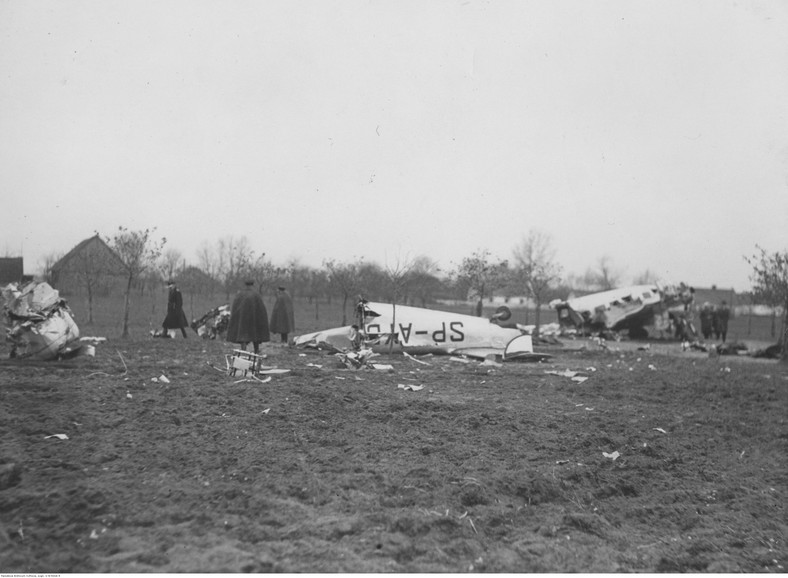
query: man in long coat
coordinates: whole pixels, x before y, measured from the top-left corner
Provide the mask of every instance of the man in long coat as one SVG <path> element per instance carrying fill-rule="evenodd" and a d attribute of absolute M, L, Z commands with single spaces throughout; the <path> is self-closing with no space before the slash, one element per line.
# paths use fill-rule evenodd
<path fill-rule="evenodd" d="M 718 308 L 716 308 L 716 314 L 714 318 L 714 330 L 718 339 L 721 338 L 722 342 L 725 343 L 727 335 L 730 315 L 730 310 L 725 301 L 723 300 Z"/>
<path fill-rule="evenodd" d="M 233 343 L 238 343 L 242 350 L 246 350 L 247 343 L 252 342 L 255 354 L 259 354 L 259 343 L 270 341 L 267 311 L 261 295 L 253 289 L 254 281 L 248 280 L 245 284 L 245 288 L 237 294 L 232 303 L 230 319 L 227 331 L 226 340 Z"/>
<path fill-rule="evenodd" d="M 294 331 L 295 327 L 294 318 L 294 309 L 291 296 L 287 293 L 286 288 L 279 286 L 278 293 L 272 312 L 270 322 L 270 327 L 271 333 L 280 333 L 282 343 L 288 343 L 288 334 Z"/>
<path fill-rule="evenodd" d="M 183 300 L 181 292 L 177 287 L 174 281 L 170 280 L 167 283 L 169 291 L 168 296 L 167 313 L 162 325 L 166 336 L 169 336 L 169 329 L 180 329 L 184 338 L 187 338 L 187 333 L 185 328 L 188 326 L 188 321 L 183 310 Z"/>

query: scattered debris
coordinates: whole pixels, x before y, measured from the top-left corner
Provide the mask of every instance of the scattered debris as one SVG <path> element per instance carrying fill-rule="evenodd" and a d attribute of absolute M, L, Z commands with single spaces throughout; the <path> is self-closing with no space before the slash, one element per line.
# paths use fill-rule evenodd
<path fill-rule="evenodd" d="M 263 356 L 243 350 L 235 349 L 232 353 L 225 356 L 227 367 L 228 376 L 234 377 L 240 370 L 245 377 L 249 373 L 255 373 L 262 365 Z"/>
<path fill-rule="evenodd" d="M 370 360 L 378 355 L 371 350 L 373 349 L 361 349 L 357 351 L 340 352 L 335 354 L 342 365 L 350 369 L 359 369 L 366 366 L 373 367 L 369 362 Z"/>
<path fill-rule="evenodd" d="M 394 369 L 393 365 L 387 364 L 382 364 L 372 363 L 371 367 L 376 370 L 390 371 L 394 371 Z"/>
<path fill-rule="evenodd" d="M 403 355 L 407 358 L 413 361 L 422 365 L 428 366 L 432 365 L 428 363 L 417 358 L 405 351 L 403 351 Z"/>
<path fill-rule="evenodd" d="M 424 387 L 425 386 L 421 385 L 399 384 L 398 383 L 398 388 L 401 389 L 408 391 L 419 391 L 423 389 Z"/>
<path fill-rule="evenodd" d="M 102 343 L 107 341 L 106 337 L 84 336 L 85 337 L 80 337 L 80 341 L 85 342 L 89 342 L 95 344 Z"/>
<path fill-rule="evenodd" d="M 554 375 L 571 378 L 577 376 L 579 372 L 567 369 L 563 371 L 551 370 L 545 370 L 544 372 L 545 374 Z"/>
<path fill-rule="evenodd" d="M 552 370 L 546 370 L 544 374 L 555 375 L 561 377 L 565 377 L 570 378 L 573 382 L 582 383 L 589 379 L 588 376 L 584 376 L 580 375 L 580 372 L 567 369 L 562 371 Z"/>

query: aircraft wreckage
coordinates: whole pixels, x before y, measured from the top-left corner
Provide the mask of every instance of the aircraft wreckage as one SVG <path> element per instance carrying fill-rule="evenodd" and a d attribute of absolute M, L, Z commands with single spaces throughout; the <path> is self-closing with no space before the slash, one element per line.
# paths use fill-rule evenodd
<path fill-rule="evenodd" d="M 212 309 L 200 318 L 191 321 L 190 327 L 202 338 L 214 340 L 224 336 L 228 328 L 231 312 L 231 308 L 229 304 L 225 304 Z"/>
<path fill-rule="evenodd" d="M 6 340 L 11 343 L 10 357 L 22 359 L 49 360 L 77 355 L 83 346 L 79 342 L 79 330 L 65 301 L 61 299 L 58 292 L 45 282 L 32 281 L 19 287 L 15 282 L 6 286 L 2 289 L 3 302 L 3 315 L 6 327 Z"/>
<path fill-rule="evenodd" d="M 555 300 L 550 303 L 550 307 L 557 310 L 560 327 L 564 330 L 574 330 L 581 333 L 590 333 L 608 331 L 616 332 L 626 330 L 631 338 L 643 338 L 649 336 L 646 327 L 651 326 L 663 331 L 667 330 L 671 322 L 684 333 L 695 334 L 694 328 L 688 319 L 685 310 L 694 301 L 694 289 L 682 283 L 678 285 L 639 285 L 615 289 L 566 300 Z"/>
<path fill-rule="evenodd" d="M 294 344 L 301 347 L 325 348 L 346 351 L 356 350 L 363 348 L 377 352 L 400 351 L 411 354 L 449 354 L 484 359 L 492 355 L 505 361 L 516 360 L 539 361 L 553 356 L 534 352 L 531 335 L 515 327 L 503 327 L 498 322 L 498 318 L 489 319 L 454 313 L 393 304 L 368 302 L 361 300 L 356 307 L 356 324 L 312 333 L 295 337 Z"/>

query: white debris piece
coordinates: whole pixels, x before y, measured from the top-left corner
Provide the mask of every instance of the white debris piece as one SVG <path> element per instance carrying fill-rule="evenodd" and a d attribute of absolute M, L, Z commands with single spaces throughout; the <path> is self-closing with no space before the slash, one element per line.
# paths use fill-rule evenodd
<path fill-rule="evenodd" d="M 163 374 L 158 378 L 160 382 L 165 383 L 170 383 L 170 380 Z"/>
<path fill-rule="evenodd" d="M 403 356 L 422 365 L 429 366 L 430 366 L 430 364 L 421 360 L 416 358 L 405 351 L 403 351 Z"/>
<path fill-rule="evenodd" d="M 401 389 L 408 391 L 419 391 L 423 389 L 424 387 L 425 386 L 421 385 L 398 384 L 398 388 Z"/>
<path fill-rule="evenodd" d="M 573 371 L 567 369 L 563 371 L 549 370 L 545 370 L 545 374 L 555 375 L 563 377 L 567 377 L 571 378 L 577 376 L 579 372 Z"/>
<path fill-rule="evenodd" d="M 620 453 L 617 451 L 615 451 L 611 453 L 603 452 L 603 456 L 610 459 L 614 461 L 619 457 L 620 457 Z"/>
<path fill-rule="evenodd" d="M 44 440 L 45 439 L 55 438 L 61 440 L 67 440 L 69 439 L 67 435 L 65 434 L 52 434 L 54 435 L 45 436 Z"/>

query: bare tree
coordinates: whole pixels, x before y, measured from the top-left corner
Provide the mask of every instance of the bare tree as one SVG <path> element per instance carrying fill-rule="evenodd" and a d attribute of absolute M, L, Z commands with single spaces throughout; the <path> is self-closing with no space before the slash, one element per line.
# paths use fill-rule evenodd
<path fill-rule="evenodd" d="M 597 278 L 597 284 L 602 291 L 613 289 L 620 283 L 620 274 L 612 267 L 612 261 L 609 256 L 605 255 L 598 259 L 596 272 Z"/>
<path fill-rule="evenodd" d="M 361 286 L 359 273 L 364 261 L 361 258 L 354 262 L 341 263 L 332 259 L 324 261 L 324 267 L 327 273 L 330 288 L 340 293 L 343 299 L 342 314 L 342 325 L 347 325 L 347 303 L 350 297 L 358 295 L 360 292 Z"/>
<path fill-rule="evenodd" d="M 108 275 L 116 275 L 124 273 L 116 263 L 111 262 L 109 255 L 99 250 L 93 245 L 87 245 L 83 250 L 75 254 L 71 267 L 76 280 L 85 290 L 88 315 L 87 324 L 91 326 L 94 322 L 93 309 L 95 295 L 104 288 Z"/>
<path fill-rule="evenodd" d="M 535 319 L 535 334 L 539 335 L 540 325 L 540 312 L 542 304 L 547 301 L 552 287 L 560 281 L 561 267 L 555 261 L 555 250 L 552 245 L 552 238 L 548 233 L 533 229 L 514 250 L 515 266 L 515 275 L 522 281 L 527 296 L 533 299 L 536 308 Z"/>
<path fill-rule="evenodd" d="M 414 259 L 411 274 L 411 281 L 410 285 L 413 296 L 421 302 L 421 306 L 426 307 L 427 300 L 431 300 L 434 294 L 441 287 L 441 282 L 437 275 L 440 269 L 436 261 L 429 257 L 424 255 L 420 255 Z"/>
<path fill-rule="evenodd" d="M 117 255 L 126 269 L 126 286 L 124 294 L 124 311 L 122 333 L 124 338 L 129 336 L 128 326 L 130 305 L 130 294 L 133 282 L 154 265 L 166 243 L 166 238 L 161 238 L 158 242 L 152 238 L 156 228 L 139 231 L 133 231 L 121 226 L 113 237 L 107 238 L 107 242 Z"/>
<path fill-rule="evenodd" d="M 217 273 L 224 286 L 226 297 L 228 301 L 233 288 L 239 285 L 244 275 L 248 274 L 256 265 L 256 258 L 247 238 L 243 236 L 239 238 L 229 236 L 218 240 L 217 245 Z"/>
<path fill-rule="evenodd" d="M 633 278 L 633 285 L 651 285 L 658 282 L 659 279 L 657 275 L 648 268 L 641 273 Z"/>
<path fill-rule="evenodd" d="M 170 248 L 163 252 L 158 261 L 158 270 L 165 280 L 174 278 L 178 272 L 186 266 L 181 252 L 174 248 Z"/>
<path fill-rule="evenodd" d="M 406 257 L 402 258 L 398 257 L 390 263 L 387 262 L 383 269 L 387 283 L 392 299 L 392 336 L 389 342 L 389 354 L 392 353 L 394 342 L 393 336 L 395 332 L 396 322 L 396 309 L 400 296 L 404 293 L 407 286 L 411 279 L 411 276 L 415 261 Z"/>
<path fill-rule="evenodd" d="M 43 256 L 39 264 L 39 274 L 42 279 L 48 282 L 51 282 L 52 267 L 63 257 L 63 252 L 50 252 Z"/>
<path fill-rule="evenodd" d="M 768 253 L 761 247 L 756 245 L 759 253 L 745 259 L 753 268 L 751 279 L 753 286 L 753 291 L 759 300 L 774 307 L 782 306 L 782 328 L 780 340 L 781 348 L 780 358 L 782 362 L 788 362 L 788 251 Z"/>
<path fill-rule="evenodd" d="M 476 310 L 476 315 L 481 317 L 483 309 L 483 301 L 486 296 L 490 295 L 499 287 L 505 283 L 508 272 L 508 264 L 506 260 L 498 262 L 491 261 L 491 253 L 485 249 L 477 251 L 470 256 L 464 258 L 452 273 L 452 277 L 457 285 L 464 290 L 466 294 L 477 299 Z"/>

